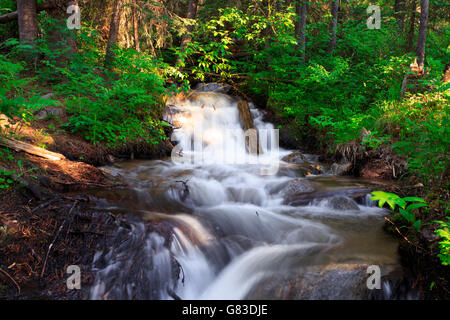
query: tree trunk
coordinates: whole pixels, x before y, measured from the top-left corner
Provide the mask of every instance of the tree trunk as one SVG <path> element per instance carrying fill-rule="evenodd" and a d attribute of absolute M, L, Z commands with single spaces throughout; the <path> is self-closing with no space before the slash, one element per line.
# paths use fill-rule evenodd
<path fill-rule="evenodd" d="M 37 12 L 37 0 L 17 0 L 18 21 L 19 29 L 19 40 L 22 42 L 34 42 L 37 38 L 38 33 Z"/>
<path fill-rule="evenodd" d="M 180 48 L 181 51 L 185 51 L 184 50 L 191 41 L 192 39 L 192 35 L 191 35 L 194 26 L 190 23 L 187 27 L 187 32 L 182 37 Z M 187 14 L 186 18 L 190 20 L 194 20 L 196 18 L 198 5 L 199 0 L 190 0 L 189 2 Z M 178 62 L 180 62 L 180 58 L 178 58 Z"/>
<path fill-rule="evenodd" d="M 417 48 L 416 52 L 418 59 L 418 64 L 420 68 L 423 68 L 424 64 L 425 54 L 425 48 L 427 28 L 428 19 L 429 5 L 429 0 L 422 0 L 421 3 L 421 8 L 420 23 L 418 39 L 417 44 Z"/>
<path fill-rule="evenodd" d="M 308 8 L 308 1 L 306 0 L 301 1 L 297 0 L 295 8 L 296 9 L 297 19 L 295 22 L 295 34 L 297 38 L 297 46 L 301 51 L 302 62 L 305 62 L 306 46 L 306 12 Z"/>
<path fill-rule="evenodd" d="M 134 41 L 136 51 L 140 51 L 139 34 L 138 24 L 137 13 L 136 4 L 134 4 L 132 8 L 133 23 Z"/>
<path fill-rule="evenodd" d="M 410 28 L 408 34 L 408 51 L 413 51 L 414 43 L 415 23 L 416 14 L 417 6 L 416 0 L 412 0 L 411 5 L 410 25 Z"/>
<path fill-rule="evenodd" d="M 329 53 L 333 52 L 336 46 L 336 33 L 338 21 L 339 1 L 340 0 L 333 0 L 331 6 L 331 10 L 332 18 L 329 29 L 330 39 L 328 47 L 328 51 Z"/>
<path fill-rule="evenodd" d="M 118 42 L 121 14 L 121 0 L 115 0 L 114 2 L 113 13 L 111 18 L 109 34 L 106 51 L 105 62 L 105 66 L 110 67 L 114 59 L 114 46 L 116 46 Z"/>
<path fill-rule="evenodd" d="M 400 32 L 403 32 L 404 27 L 405 7 L 405 0 L 395 0 L 394 9 L 395 14 L 394 14 L 397 21 L 397 22 Z"/>

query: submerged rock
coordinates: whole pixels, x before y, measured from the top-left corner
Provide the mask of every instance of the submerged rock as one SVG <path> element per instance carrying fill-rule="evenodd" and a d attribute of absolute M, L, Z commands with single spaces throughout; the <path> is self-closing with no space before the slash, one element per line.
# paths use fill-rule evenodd
<path fill-rule="evenodd" d="M 333 209 L 338 210 L 360 210 L 356 202 L 353 200 L 347 197 L 341 196 L 335 196 L 328 201 L 328 205 Z"/>

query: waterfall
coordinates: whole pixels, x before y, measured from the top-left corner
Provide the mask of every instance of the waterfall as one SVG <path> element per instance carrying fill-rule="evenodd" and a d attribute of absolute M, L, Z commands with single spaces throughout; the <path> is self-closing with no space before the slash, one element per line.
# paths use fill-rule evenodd
<path fill-rule="evenodd" d="M 243 299 L 263 284 L 282 275 L 288 278 L 301 276 L 305 270 L 322 270 L 331 265 L 327 270 L 354 284 L 367 276 L 362 268 L 351 269 L 338 266 L 377 264 L 385 267 L 389 270 L 397 265 L 396 242 L 383 234 L 381 227 L 385 210 L 373 206 L 366 198 L 357 205 L 350 197 L 352 188 L 361 190 L 361 185 L 339 180 L 329 175 L 316 179 L 313 175 L 305 177 L 298 164 L 288 163 L 280 159 L 293 152 L 279 148 L 273 125 L 263 121 L 263 113 L 251 104 L 249 109 L 254 127 L 258 132 L 258 146 L 262 152 L 251 153 L 246 146 L 246 133 L 239 115 L 238 100 L 222 93 L 206 92 L 194 92 L 187 97 L 169 99 L 164 118 L 175 127 L 172 139 L 177 142 L 171 159 L 117 164 L 110 168 L 124 177 L 131 186 L 129 203 L 125 200 L 116 206 L 122 213 L 139 217 L 130 230 L 121 230 L 106 249 L 99 251 L 94 260 L 95 280 L 90 292 L 90 299 Z M 321 294 L 332 296 L 333 284 L 328 284 L 319 288 L 310 285 L 307 278 L 302 278 L 303 290 L 320 290 Z M 306 193 L 312 200 L 304 206 L 289 205 L 287 200 Z M 345 190 L 345 196 L 315 200 L 315 194 L 333 195 L 338 190 Z M 281 298 L 274 292 L 265 298 Z M 317 159 L 313 155 L 304 159 Z"/>

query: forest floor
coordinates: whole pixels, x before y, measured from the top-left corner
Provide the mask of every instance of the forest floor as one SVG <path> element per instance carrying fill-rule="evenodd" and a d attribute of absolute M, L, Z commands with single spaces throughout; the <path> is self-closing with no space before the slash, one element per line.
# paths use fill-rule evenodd
<path fill-rule="evenodd" d="M 88 266 L 92 261 L 97 248 L 104 246 L 105 240 L 117 227 L 116 217 L 112 213 L 93 212 L 86 208 L 92 198 L 87 195 L 79 195 L 90 188 L 110 188 L 126 184 L 93 165 L 107 164 L 112 158 L 103 147 L 90 144 L 78 136 L 65 133 L 52 134 L 44 133 L 42 128 L 49 125 L 47 121 L 36 121 L 30 126 L 23 126 L 15 136 L 24 142 L 39 146 L 46 142 L 49 150 L 63 154 L 67 158 L 63 160 L 52 160 L 22 152 L 14 153 L 14 159 L 0 161 L 0 167 L 17 173 L 22 184 L 17 183 L 6 190 L 0 191 L 0 299 L 72 299 L 87 298 L 88 294 L 85 287 L 80 290 L 68 290 L 66 284 L 68 265 L 79 265 L 83 269 L 81 283 L 88 284 L 92 281 Z"/>
<path fill-rule="evenodd" d="M 108 236 L 114 232 L 120 224 L 120 218 L 111 213 L 93 212 L 87 208 L 92 199 L 90 195 L 79 195 L 90 188 L 110 188 L 126 184 L 97 167 L 115 160 L 105 147 L 92 145 L 79 136 L 61 131 L 59 125 L 63 121 L 54 119 L 34 121 L 30 126 L 24 126 L 15 134 L 23 141 L 39 146 L 45 144 L 49 150 L 63 154 L 66 160 L 51 160 L 21 152 L 14 154 L 14 160 L 0 160 L 0 167 L 20 173 L 20 177 L 26 181 L 27 186 L 17 184 L 0 193 L 0 299 L 85 299 L 89 297 L 88 287 L 93 280 L 89 265 L 98 249 L 106 245 Z M 426 230 L 418 235 L 410 230 L 398 229 L 394 215 L 390 222 L 386 222 L 386 231 L 400 240 L 399 253 L 410 285 L 419 289 L 422 299 L 445 299 L 450 297 L 449 268 L 441 265 L 435 254 L 427 249 L 438 241 L 432 230 Z M 368 177 L 374 172 L 382 173 L 380 177 L 389 181 L 385 190 L 396 193 L 402 196 L 421 195 L 423 187 L 413 177 L 407 181 L 393 180 L 388 174 L 384 161 L 365 158 L 362 162 L 361 168 L 366 168 Z M 68 265 L 78 264 L 82 269 L 82 290 L 68 290 L 66 284 Z M 428 221 L 440 216 L 440 206 L 431 204 Z M 447 194 L 445 190 L 436 187 L 435 193 Z M 49 125 L 54 128 L 51 133 L 45 132 Z M 140 156 L 130 152 L 127 157 Z"/>

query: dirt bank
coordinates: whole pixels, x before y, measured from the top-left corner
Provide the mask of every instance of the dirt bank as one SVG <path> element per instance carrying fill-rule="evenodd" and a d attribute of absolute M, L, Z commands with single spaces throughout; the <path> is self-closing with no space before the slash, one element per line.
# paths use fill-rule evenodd
<path fill-rule="evenodd" d="M 88 287 L 92 280 L 90 266 L 97 249 L 105 246 L 109 235 L 113 234 L 121 223 L 120 217 L 108 212 L 98 212 L 87 209 L 92 200 L 90 196 L 73 196 L 90 188 L 110 189 L 127 183 L 94 166 L 107 164 L 119 158 L 151 158 L 168 156 L 172 147 L 169 142 L 158 145 L 149 145 L 142 143 L 135 143 L 111 150 L 100 145 L 93 145 L 76 135 L 57 130 L 50 133 L 43 131 L 50 123 L 45 120 L 35 122 L 30 126 L 21 126 L 13 138 L 62 154 L 66 159 L 52 160 L 23 152 L 12 152 L 13 158 L 7 157 L 0 158 L 0 167 L 7 171 L 15 171 L 14 177 L 17 181 L 8 188 L 0 190 L 0 299 L 79 299 L 88 297 Z M 83 285 L 81 290 L 68 290 L 66 280 L 69 276 L 66 272 L 68 265 L 80 265 L 82 273 L 81 281 Z"/>

